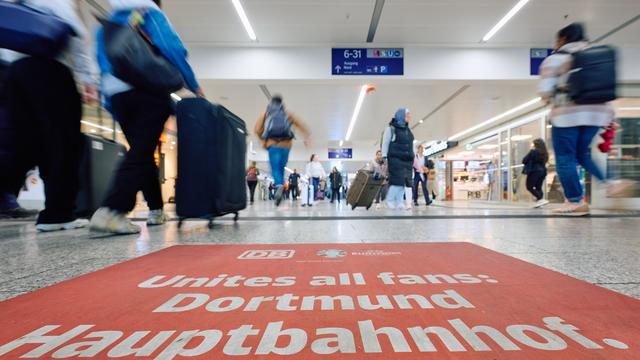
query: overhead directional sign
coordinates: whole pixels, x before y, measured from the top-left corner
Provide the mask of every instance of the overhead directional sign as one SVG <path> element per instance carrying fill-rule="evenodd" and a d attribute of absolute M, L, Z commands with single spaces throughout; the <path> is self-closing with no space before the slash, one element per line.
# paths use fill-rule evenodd
<path fill-rule="evenodd" d="M 328 158 L 331 159 L 352 159 L 353 155 L 353 151 L 352 148 L 329 148 L 328 154 Z"/>
<path fill-rule="evenodd" d="M 400 48 L 332 48 L 332 75 L 404 75 L 404 49 Z"/>
<path fill-rule="evenodd" d="M 532 48 L 530 51 L 530 75 L 534 76 L 540 74 L 539 70 L 542 63 L 545 59 L 553 53 L 554 49 L 542 48 Z"/>

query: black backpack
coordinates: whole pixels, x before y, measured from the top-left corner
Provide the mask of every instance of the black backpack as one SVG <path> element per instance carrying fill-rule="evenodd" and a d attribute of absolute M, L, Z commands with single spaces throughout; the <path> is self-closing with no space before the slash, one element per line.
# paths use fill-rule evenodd
<path fill-rule="evenodd" d="M 616 79 L 617 81 L 616 68 L 617 58 L 616 49 L 610 46 L 605 45 L 601 46 L 589 47 L 585 49 L 574 53 L 558 52 L 572 55 L 572 65 L 567 83 L 568 87 L 567 92 L 571 100 L 577 104 L 601 104 L 617 99 L 616 90 Z"/>

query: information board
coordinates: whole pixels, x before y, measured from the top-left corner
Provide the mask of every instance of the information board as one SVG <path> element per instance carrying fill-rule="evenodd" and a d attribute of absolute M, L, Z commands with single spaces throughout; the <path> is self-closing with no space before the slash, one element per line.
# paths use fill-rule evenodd
<path fill-rule="evenodd" d="M 400 48 L 332 48 L 332 75 L 404 75 L 404 49 Z"/>

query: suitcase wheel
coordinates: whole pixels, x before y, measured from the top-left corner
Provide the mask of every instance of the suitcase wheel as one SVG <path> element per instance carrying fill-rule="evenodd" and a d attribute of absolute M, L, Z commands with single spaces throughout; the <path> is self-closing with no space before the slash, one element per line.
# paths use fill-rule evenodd
<path fill-rule="evenodd" d="M 213 229 L 214 227 L 214 221 L 213 219 L 209 219 L 208 226 L 209 229 Z"/>
<path fill-rule="evenodd" d="M 369 210 L 370 209 L 372 205 L 368 205 L 366 208 L 366 210 Z"/>
<path fill-rule="evenodd" d="M 356 209 L 357 206 L 356 205 L 352 205 L 352 211 Z"/>

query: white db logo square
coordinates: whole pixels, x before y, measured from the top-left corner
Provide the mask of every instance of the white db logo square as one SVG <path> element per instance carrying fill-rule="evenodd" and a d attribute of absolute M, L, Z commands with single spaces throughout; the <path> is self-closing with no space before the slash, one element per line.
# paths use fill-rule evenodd
<path fill-rule="evenodd" d="M 269 260 L 284 259 L 289 259 L 293 257 L 296 251 L 292 250 L 248 250 L 239 256 L 238 259 L 265 259 Z"/>

